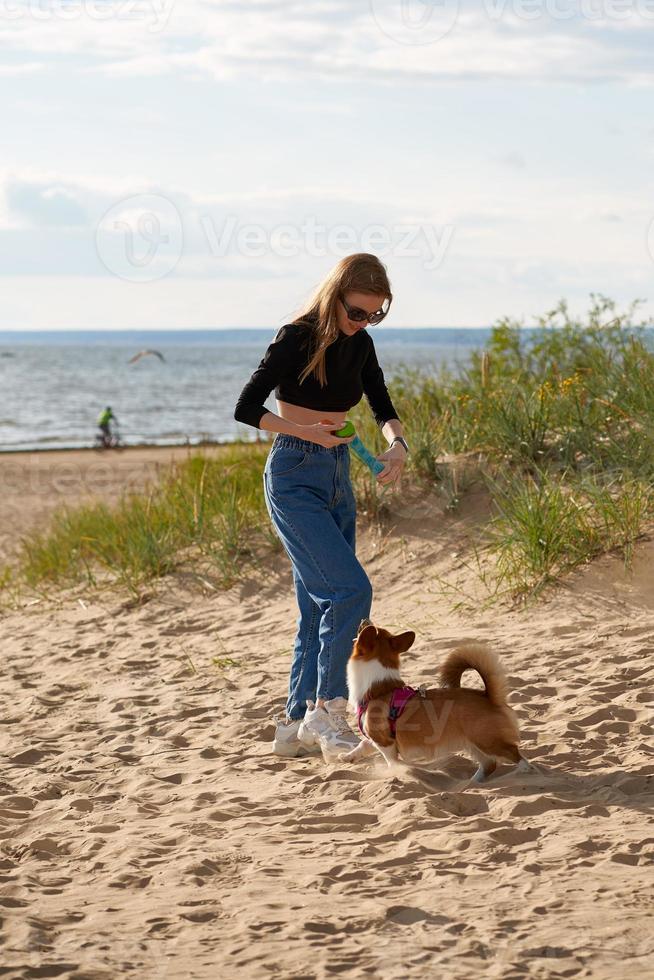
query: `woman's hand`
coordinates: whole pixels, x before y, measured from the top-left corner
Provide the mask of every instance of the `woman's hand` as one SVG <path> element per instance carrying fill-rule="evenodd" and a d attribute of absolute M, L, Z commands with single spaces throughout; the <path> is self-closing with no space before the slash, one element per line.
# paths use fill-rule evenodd
<path fill-rule="evenodd" d="M 333 434 L 334 430 L 342 427 L 342 424 L 328 421 L 320 421 L 320 422 L 304 425 L 298 423 L 299 428 L 303 430 L 301 437 L 317 443 L 327 448 L 331 448 L 341 444 L 348 444 L 353 441 L 355 435 L 344 438 L 339 437 Z"/>
<path fill-rule="evenodd" d="M 387 464 L 386 469 L 378 474 L 376 481 L 384 486 L 390 485 L 394 489 L 400 487 L 400 480 L 407 454 L 407 451 L 401 443 L 397 442 L 391 447 L 383 453 L 376 456 L 376 459 L 383 463 Z"/>

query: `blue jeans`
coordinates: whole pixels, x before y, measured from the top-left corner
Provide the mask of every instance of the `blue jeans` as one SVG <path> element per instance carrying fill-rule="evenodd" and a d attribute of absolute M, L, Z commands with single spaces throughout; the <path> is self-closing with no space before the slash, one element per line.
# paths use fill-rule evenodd
<path fill-rule="evenodd" d="M 370 617 L 373 587 L 355 554 L 356 503 L 350 480 L 350 450 L 346 444 L 328 448 L 298 437 L 277 433 L 266 462 L 263 475 L 266 505 L 273 525 L 291 561 L 299 612 L 286 709 L 289 719 L 304 717 L 307 700 L 347 698 L 346 667 L 361 619 Z"/>

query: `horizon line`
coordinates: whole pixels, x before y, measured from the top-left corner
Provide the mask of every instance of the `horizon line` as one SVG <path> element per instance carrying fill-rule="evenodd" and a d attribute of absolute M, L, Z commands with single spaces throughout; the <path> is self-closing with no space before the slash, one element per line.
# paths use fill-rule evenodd
<path fill-rule="evenodd" d="M 0 328 L 0 334 L 49 333 L 132 333 L 139 332 L 143 333 L 154 332 L 162 333 L 169 332 L 181 333 L 186 332 L 203 332 L 259 330 L 275 329 L 275 326 L 262 325 L 264 326 L 207 327 L 141 327 L 119 328 L 110 327 L 98 328 L 76 327 L 64 328 L 38 327 L 16 328 Z M 414 330 L 455 329 L 469 330 L 484 329 L 490 329 L 493 324 L 475 325 L 401 325 L 390 327 L 375 326 L 376 333 L 392 330 L 400 330 L 409 329 Z"/>

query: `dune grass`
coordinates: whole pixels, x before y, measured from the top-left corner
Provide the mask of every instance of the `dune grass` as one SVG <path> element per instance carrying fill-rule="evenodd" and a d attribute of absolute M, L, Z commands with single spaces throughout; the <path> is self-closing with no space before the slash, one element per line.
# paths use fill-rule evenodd
<path fill-rule="evenodd" d="M 456 507 L 465 491 L 457 477 L 456 462 L 465 454 L 476 460 L 476 480 L 483 481 L 493 502 L 493 513 L 482 543 L 492 558 L 494 588 L 517 598 L 536 594 L 547 584 L 598 555 L 618 548 L 629 562 L 634 544 L 654 516 L 654 358 L 643 326 L 635 323 L 638 303 L 620 313 L 612 301 L 594 295 L 586 320 L 574 320 L 563 302 L 527 332 L 519 323 L 503 319 L 493 328 L 488 343 L 454 371 L 401 366 L 386 380 L 412 449 L 403 480 L 444 497 L 449 507 Z M 269 445 L 236 443 L 212 458 L 199 454 L 178 465 L 146 493 L 126 495 L 114 508 L 101 504 L 59 510 L 46 531 L 25 537 L 16 567 L 0 573 L 0 590 L 22 583 L 36 590 L 53 585 L 119 583 L 138 596 L 147 582 L 185 566 L 209 577 L 215 587 L 225 587 L 247 574 L 250 566 L 282 547 L 271 526 L 263 498 L 262 473 Z M 383 491 L 353 456 L 352 474 L 361 518 L 383 523 L 387 517 Z M 364 400 L 350 415 L 362 439 L 376 454 L 388 447 Z"/>
<path fill-rule="evenodd" d="M 475 352 L 457 373 L 445 370 L 432 374 L 404 367 L 393 379 L 391 391 L 412 447 L 409 472 L 457 504 L 462 493 L 452 476 L 457 458 L 466 453 L 478 459 L 478 479 L 485 483 L 493 501 L 493 515 L 482 542 L 493 557 L 493 586 L 497 593 L 521 597 L 533 595 L 565 573 L 603 553 L 618 549 L 629 564 L 634 544 L 654 517 L 654 354 L 644 325 L 636 322 L 639 302 L 621 312 L 610 299 L 594 295 L 585 320 L 572 319 L 564 301 L 529 330 L 508 318 L 496 324 L 484 349 Z M 359 425 L 377 449 L 385 448 L 368 421 Z"/>
<path fill-rule="evenodd" d="M 192 553 L 194 569 L 208 573 L 217 587 L 226 587 L 239 577 L 241 567 L 256 560 L 257 548 L 275 546 L 262 494 L 261 475 L 266 456 L 265 446 L 229 446 L 217 457 L 192 456 L 181 464 L 172 465 L 167 474 L 146 493 L 127 494 L 112 508 L 102 503 L 58 509 L 46 531 L 29 534 L 23 539 L 16 576 L 33 588 L 57 585 L 119 583 L 137 597 L 147 582 L 183 567 Z"/>

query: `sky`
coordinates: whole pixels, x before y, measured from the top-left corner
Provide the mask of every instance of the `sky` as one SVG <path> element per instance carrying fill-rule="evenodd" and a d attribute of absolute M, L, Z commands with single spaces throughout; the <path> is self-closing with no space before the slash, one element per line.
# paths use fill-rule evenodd
<path fill-rule="evenodd" d="M 506 315 L 530 322 L 565 298 L 578 314 L 589 308 L 591 293 L 602 293 L 625 305 L 642 297 L 647 315 L 654 313 L 654 0 L 293 0 L 0 0 L 0 329 L 186 329 L 279 325 L 296 313 L 331 267 L 345 254 L 372 251 L 387 265 L 395 297 L 387 326 L 486 326 Z"/>

